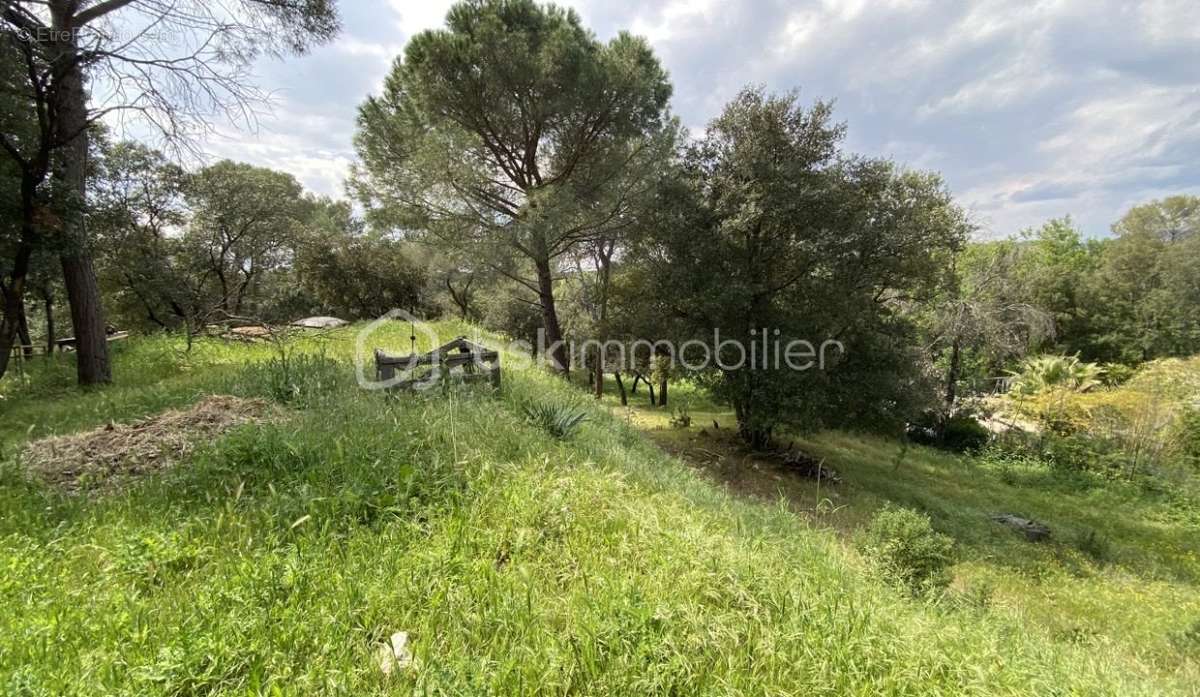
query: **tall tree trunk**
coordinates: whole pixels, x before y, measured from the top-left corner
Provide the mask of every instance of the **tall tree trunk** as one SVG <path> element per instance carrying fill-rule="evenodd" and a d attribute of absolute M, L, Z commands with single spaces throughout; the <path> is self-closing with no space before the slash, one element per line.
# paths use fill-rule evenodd
<path fill-rule="evenodd" d="M 43 297 L 46 327 L 46 356 L 48 356 L 55 350 L 56 332 L 54 314 L 53 297 L 52 292 L 47 291 L 43 293 Z"/>
<path fill-rule="evenodd" d="M 735 392 L 738 396 L 733 400 L 739 435 L 753 450 L 764 450 L 770 447 L 773 435 L 773 427 L 770 421 L 763 418 L 754 411 L 760 406 L 757 404 L 755 375 L 752 370 L 749 374 L 736 375 L 726 372 L 726 380 L 735 380 Z"/>
<path fill-rule="evenodd" d="M 563 340 L 562 333 L 556 310 L 553 292 L 553 279 L 549 259 L 543 257 L 538 259 L 535 264 L 539 291 L 539 301 L 542 311 L 545 340 L 547 344 L 547 356 L 555 369 L 559 371 L 565 376 L 569 375 L 569 355 Z"/>
<path fill-rule="evenodd" d="M 945 388 L 944 400 L 947 412 L 952 409 L 956 400 L 956 396 L 957 382 L 961 373 L 961 341 L 956 337 L 953 341 L 951 347 L 951 352 L 947 377 Z"/>
<path fill-rule="evenodd" d="M 18 247 L 8 284 L 1 284 L 4 310 L 3 317 L 0 321 L 0 377 L 3 377 L 7 370 L 17 336 L 23 310 L 23 295 L 32 252 L 30 245 L 22 243 Z"/>
<path fill-rule="evenodd" d="M 628 406 L 628 400 L 625 388 L 621 376 L 621 372 L 618 370 L 613 373 L 619 392 L 621 404 L 623 406 Z"/>
<path fill-rule="evenodd" d="M 26 312 L 23 298 L 19 301 L 18 310 L 17 336 L 20 341 L 22 353 L 26 358 L 31 358 L 33 354 L 33 346 L 28 324 L 28 320 Z"/>
<path fill-rule="evenodd" d="M 607 335 L 608 299 L 609 295 L 611 275 L 611 261 L 614 243 L 606 242 L 601 245 L 596 256 L 599 278 L 597 333 L 597 338 L 601 343 L 601 347 L 597 349 L 597 359 L 595 369 L 595 399 L 601 399 L 603 395 L 604 379 L 603 380 Z"/>
<path fill-rule="evenodd" d="M 460 318 L 465 321 L 469 319 L 470 315 L 470 288 L 475 278 L 469 278 L 461 292 L 456 290 L 451 279 L 448 275 L 445 281 L 445 285 L 452 300 L 459 310 Z"/>
<path fill-rule="evenodd" d="M 65 144 L 60 151 L 60 161 L 53 175 L 70 199 L 62 216 L 64 237 L 70 248 L 60 256 L 74 331 L 78 381 L 81 386 L 111 382 L 111 369 L 99 286 L 87 242 L 83 208 L 86 198 L 86 170 L 88 150 L 88 120 L 82 68 L 76 51 L 74 27 L 55 11 L 54 28 L 59 31 L 54 61 L 60 76 L 52 106 L 57 112 L 55 135 L 57 141 Z"/>
<path fill-rule="evenodd" d="M 78 382 L 82 385 L 101 384 L 111 382 L 111 372 L 105 327 L 98 284 L 91 257 L 86 253 L 77 253 L 61 257 L 65 283 L 74 334 Z"/>
<path fill-rule="evenodd" d="M 594 395 L 596 399 L 601 399 L 603 395 L 604 379 L 604 368 L 603 351 L 597 348 L 594 370 Z"/>
<path fill-rule="evenodd" d="M 659 406 L 667 406 L 668 402 L 668 384 L 671 365 L 670 356 L 666 353 L 657 353 L 651 364 L 654 370 L 657 374 L 659 386 L 659 398 L 658 402 Z"/>

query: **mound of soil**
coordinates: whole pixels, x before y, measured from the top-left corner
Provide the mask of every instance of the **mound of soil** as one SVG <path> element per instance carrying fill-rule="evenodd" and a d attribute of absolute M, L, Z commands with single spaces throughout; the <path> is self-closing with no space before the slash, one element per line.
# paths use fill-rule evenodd
<path fill-rule="evenodd" d="M 33 474 L 49 483 L 71 491 L 87 488 L 108 488 L 135 477 L 163 470 L 186 458 L 200 442 L 209 441 L 239 425 L 266 421 L 271 415 L 271 406 L 263 400 L 212 395 L 183 410 L 171 410 L 127 424 L 111 424 L 91 431 L 45 438 L 29 443 L 22 454 L 23 462 Z"/>

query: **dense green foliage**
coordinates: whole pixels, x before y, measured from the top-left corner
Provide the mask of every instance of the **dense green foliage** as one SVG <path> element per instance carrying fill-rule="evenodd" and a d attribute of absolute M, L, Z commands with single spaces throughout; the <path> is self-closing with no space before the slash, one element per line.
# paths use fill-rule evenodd
<path fill-rule="evenodd" d="M 1013 283 L 1008 297 L 1041 310 L 1053 320 L 1053 331 L 1039 343 L 1041 348 L 1069 355 L 1078 354 L 1083 361 L 1134 364 L 1155 358 L 1185 356 L 1200 352 L 1200 332 L 1197 321 L 1200 245 L 1200 223 L 1194 214 L 1187 216 L 1176 211 L 1200 209 L 1200 198 L 1177 196 L 1136 206 L 1113 225 L 1114 238 L 1086 241 L 1068 219 L 1051 220 L 1038 230 L 1025 232 L 1013 241 L 983 245 L 1009 249 L 1013 259 L 1003 273 Z"/>
<path fill-rule="evenodd" d="M 1168 481 L 1196 473 L 1195 444 L 1198 434 L 1195 413 L 1196 396 L 1200 391 L 1200 359 L 1162 359 L 1144 364 L 1118 385 L 1103 386 L 1095 375 L 1098 367 L 1076 361 L 1042 357 L 1031 361 L 1026 373 L 1017 376 L 1018 386 L 997 404 L 1003 410 L 1034 423 L 1034 428 L 1022 435 L 1010 434 L 1009 440 L 1019 440 L 1018 447 L 1046 451 L 1049 460 L 1064 468 L 1088 470 L 1107 476 L 1150 477 Z"/>
<path fill-rule="evenodd" d="M 184 329 L 197 334 L 208 324 L 233 321 L 282 323 L 313 314 L 373 318 L 397 307 L 419 312 L 429 306 L 426 271 L 409 244 L 365 229 L 348 204 L 306 195 L 292 175 L 224 160 L 191 173 L 167 162 L 162 154 L 136 144 L 122 143 L 102 148 L 98 158 L 90 226 L 97 239 L 99 269 L 113 321 L 124 328 Z"/>
<path fill-rule="evenodd" d="M 953 562 L 953 538 L 933 531 L 929 517 L 911 509 L 888 506 L 875 515 L 865 530 L 861 544 L 865 553 L 877 561 L 886 575 L 905 586 L 915 594 L 922 595 L 937 592 L 949 585 L 951 578 L 948 570 Z"/>
<path fill-rule="evenodd" d="M 563 337 L 555 301 L 554 278 L 561 260 L 583 242 L 626 226 L 644 203 L 645 192 L 671 151 L 674 127 L 666 112 L 672 85 L 646 41 L 623 31 L 605 45 L 583 26 L 575 11 L 525 0 L 457 3 L 447 14 L 445 29 L 425 31 L 412 38 L 385 81 L 382 93 L 361 105 L 356 146 L 362 163 L 355 169 L 352 187 L 376 224 L 432 235 L 442 245 L 494 257 L 512 255 L 525 262 L 506 273 L 537 296 L 552 356 L 559 368 L 568 369 L 569 353 L 553 345 Z"/>
<path fill-rule="evenodd" d="M 333 0 L 239 0 L 228 3 L 139 3 L 126 1 L 80 2 L 73 0 L 6 0 L 0 19 L 0 171 L 0 199 L 9 199 L 10 185 L 18 180 L 19 203 L 0 227 L 0 298 L 0 378 L 6 373 L 14 344 L 32 354 L 25 300 L 27 286 L 36 286 L 46 309 L 47 346 L 53 346 L 53 285 L 60 278 L 69 304 L 79 384 L 104 384 L 112 381 L 105 307 L 93 257 L 96 239 L 88 224 L 95 194 L 93 152 L 104 120 L 118 113 L 120 126 L 140 124 L 134 132 L 186 148 L 190 135 L 211 132 L 213 116 L 244 122 L 252 119 L 258 104 L 268 96 L 249 83 L 249 67 L 262 56 L 298 55 L 335 37 L 340 23 Z M 62 274 L 52 274 L 34 264 L 35 256 L 57 255 Z M 30 274 L 42 276 L 30 284 Z"/>
<path fill-rule="evenodd" d="M 188 169 L 144 144 L 111 141 L 102 127 L 75 129 L 64 151 L 22 84 L 54 62 L 10 37 L 11 12 L 0 20 L 0 110 L 7 155 L 0 160 L 0 511 L 0 692 L 7 694 L 1188 694 L 1200 680 L 1200 488 L 1200 197 L 1173 196 L 1131 207 L 1106 239 L 1085 239 L 1067 217 L 1001 240 L 982 241 L 938 174 L 848 152 L 830 104 L 746 87 L 698 134 L 687 134 L 669 114 L 670 80 L 647 41 L 623 31 L 602 43 L 574 11 L 529 0 L 463 0 L 439 28 L 414 35 L 374 96 L 360 105 L 350 203 L 308 194 L 292 174 L 226 160 Z M 108 481 L 91 471 L 74 493 L 38 476 L 25 446 L 41 438 L 131 421 L 216 394 L 269 400 L 263 419 L 198 443 L 173 466 Z M 441 338 L 490 331 L 487 342 L 523 341 L 504 350 L 504 389 L 451 387 L 427 393 L 385 394 L 356 386 L 356 333 L 393 308 L 432 318 Z M 244 1 L 227 8 L 233 24 L 201 2 L 190 15 L 165 6 L 162 21 L 182 32 L 263 33 L 264 45 L 221 45 L 205 71 L 329 39 L 337 25 L 329 0 Z M 397 353 L 434 348 L 418 323 L 373 324 L 371 342 Z M 409 632 L 416 661 L 386 677 L 378 667 L 378 648 L 395 631 Z M 1036 518 L 1054 533 L 1035 545 L 993 521 L 997 513 Z M 147 111 L 187 119 L 167 97 L 189 94 L 189 58 Z M 108 347 L 100 317 L 133 336 L 113 343 L 115 385 L 80 391 L 75 381 L 108 382 Z M 311 314 L 346 317 L 351 327 L 306 333 L 288 323 Z M 141 10 L 143 3 L 54 3 L 68 9 Z M 34 353 L 74 331 L 76 355 Z M 241 98 L 237 78 L 201 95 Z M 529 350 L 566 376 L 526 365 Z M 58 319 L 70 296 L 73 327 Z"/>
<path fill-rule="evenodd" d="M 929 297 L 943 279 L 945 264 L 964 242 L 970 227 L 936 175 L 898 170 L 891 162 L 859 159 L 839 151 L 843 129 L 832 123 L 829 105 L 818 103 L 805 110 L 793 96 L 769 96 L 759 89 L 743 91 L 685 152 L 679 182 L 666 185 L 659 216 L 645 233 L 640 250 L 653 269 L 647 302 L 660 302 L 663 315 L 682 319 L 681 340 L 697 340 L 716 353 L 716 365 L 706 367 L 716 395 L 734 405 L 742 432 L 755 446 L 766 446 L 777 426 L 847 425 L 856 423 L 899 424 L 919 411 L 921 397 L 915 327 L 900 305 Z M 715 345 L 714 330 L 741 344 Z M 769 348 L 767 340 L 782 347 L 784 361 Z M 747 346 L 758 344 L 757 358 L 747 355 Z"/>
<path fill-rule="evenodd" d="M 1102 368 L 1095 364 L 1080 361 L 1076 356 L 1032 356 L 1021 363 L 1018 370 L 1013 371 L 1009 389 L 1018 395 L 1027 396 L 1053 390 L 1066 390 L 1076 392 L 1086 392 L 1101 385 Z"/>

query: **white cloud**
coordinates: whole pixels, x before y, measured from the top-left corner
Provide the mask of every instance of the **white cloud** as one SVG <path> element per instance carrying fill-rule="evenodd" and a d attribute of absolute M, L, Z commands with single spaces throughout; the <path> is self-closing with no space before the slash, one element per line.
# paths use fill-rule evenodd
<path fill-rule="evenodd" d="M 745 84 L 764 84 L 773 91 L 802 87 L 802 99 L 834 98 L 838 118 L 848 121 L 850 146 L 865 154 L 894 157 L 910 166 L 937 169 L 993 235 L 1007 234 L 1055 215 L 1074 213 L 1089 234 L 1100 234 L 1133 200 L 1200 188 L 1200 5 L 1193 0 L 1043 0 L 1021 4 L 1005 0 L 811 0 L 799 4 L 783 0 L 571 0 L 557 3 L 575 8 L 602 40 L 625 28 L 648 37 L 676 84 L 673 108 L 694 134 Z M 355 107 L 379 85 L 392 59 L 415 32 L 441 25 L 451 0 L 341 0 L 346 30 L 335 44 L 309 57 L 265 71 L 262 85 L 281 90 L 281 102 L 257 134 L 228 134 L 210 148 L 216 153 L 291 171 L 313 190 L 337 195 L 351 159 Z"/>
<path fill-rule="evenodd" d="M 205 150 L 210 162 L 220 159 L 230 159 L 269 167 L 290 173 L 312 192 L 337 198 L 344 196 L 344 181 L 353 157 L 353 152 L 348 143 L 343 146 L 338 138 L 331 144 L 323 144 L 322 133 L 331 129 L 332 121 L 322 117 L 299 117 L 289 121 L 286 129 L 281 129 L 277 123 L 261 126 L 255 133 L 225 129 L 214 134 L 205 141 Z"/>
<path fill-rule="evenodd" d="M 387 4 L 396 15 L 394 20 L 395 24 L 406 36 L 410 36 L 422 30 L 439 27 L 443 24 L 446 13 L 453 4 L 452 0 L 390 0 Z"/>
<path fill-rule="evenodd" d="M 349 56 L 375 58 L 389 61 L 402 50 L 402 46 L 364 41 L 352 38 L 346 38 L 335 41 L 334 50 Z"/>
<path fill-rule="evenodd" d="M 632 18 L 629 29 L 634 33 L 645 37 L 652 42 L 664 41 L 701 26 L 708 25 L 722 6 L 718 0 L 669 0 L 652 16 L 637 15 Z"/>

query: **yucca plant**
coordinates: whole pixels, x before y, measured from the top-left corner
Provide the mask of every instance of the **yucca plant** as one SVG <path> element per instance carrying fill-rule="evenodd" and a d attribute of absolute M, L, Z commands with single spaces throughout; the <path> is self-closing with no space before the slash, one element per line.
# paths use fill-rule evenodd
<path fill-rule="evenodd" d="M 568 439 L 587 418 L 586 412 L 579 408 L 568 405 L 532 402 L 524 405 L 523 410 L 528 421 L 532 424 L 544 430 L 557 439 Z"/>
<path fill-rule="evenodd" d="M 1012 378 L 1011 389 L 1018 394 L 1032 395 L 1055 389 L 1064 389 L 1074 392 L 1086 392 L 1102 384 L 1101 377 L 1105 371 L 1099 365 L 1082 361 L 1076 356 L 1043 355 L 1025 359 L 1018 371 L 1009 371 Z"/>

